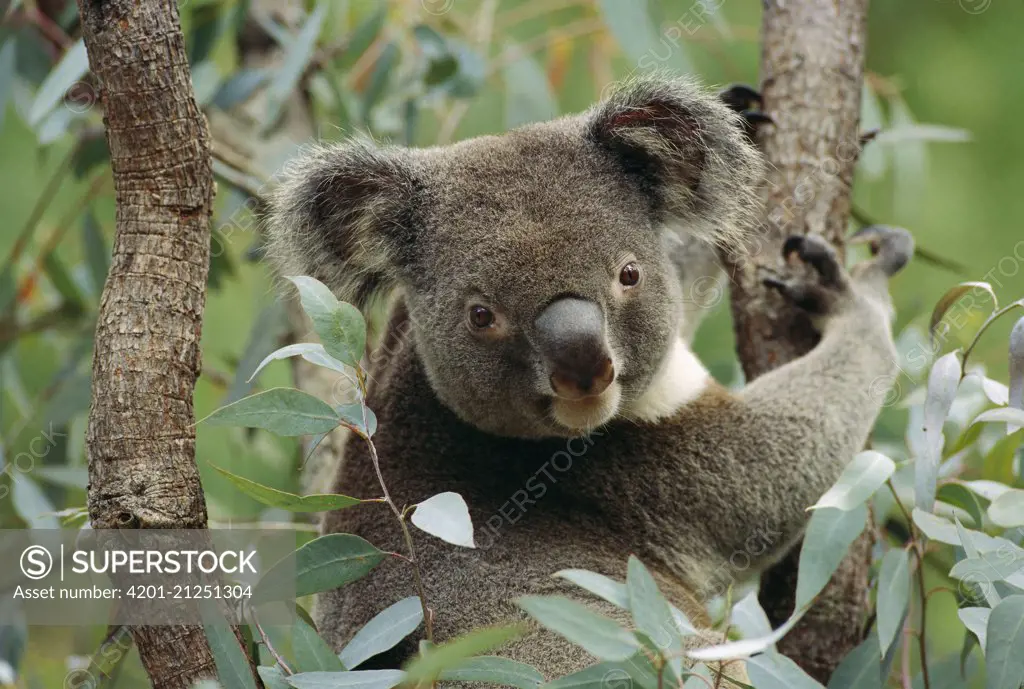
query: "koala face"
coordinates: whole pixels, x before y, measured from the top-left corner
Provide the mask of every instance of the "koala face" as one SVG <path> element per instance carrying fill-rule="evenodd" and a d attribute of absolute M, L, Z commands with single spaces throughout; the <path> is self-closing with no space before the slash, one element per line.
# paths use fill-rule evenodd
<path fill-rule="evenodd" d="M 576 436 L 608 421 L 650 387 L 681 329 L 682 297 L 670 254 L 678 232 L 725 244 L 738 238 L 759 171 L 757 155 L 744 139 L 730 112 L 710 96 L 677 82 L 637 82 L 588 113 L 444 147 L 421 149 L 379 148 L 365 141 L 304 156 L 288 171 L 274 201 L 269 251 L 288 271 L 309 273 L 332 287 L 341 298 L 363 304 L 374 295 L 398 286 L 409 311 L 416 351 L 439 399 L 467 422 L 487 432 L 514 437 Z"/>

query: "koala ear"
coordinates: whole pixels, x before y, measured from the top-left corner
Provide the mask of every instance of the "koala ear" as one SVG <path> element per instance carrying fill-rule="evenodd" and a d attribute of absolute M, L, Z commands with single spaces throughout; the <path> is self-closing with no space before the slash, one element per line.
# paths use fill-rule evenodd
<path fill-rule="evenodd" d="M 267 253 L 283 275 L 309 275 L 323 282 L 341 299 L 363 308 L 376 296 L 384 296 L 395 285 L 400 267 L 406 260 L 415 232 L 414 196 L 417 185 L 404 149 L 378 147 L 370 140 L 358 140 L 341 145 L 318 146 L 289 162 L 279 177 L 279 183 L 271 198 L 271 211 L 266 219 Z"/>
<path fill-rule="evenodd" d="M 747 140 L 737 115 L 711 94 L 685 80 L 651 76 L 625 82 L 588 114 L 587 135 L 616 159 L 626 174 L 637 181 L 644 192 L 650 196 L 652 208 L 661 221 L 676 228 L 723 245 L 734 245 L 749 229 L 759 203 L 755 191 L 763 173 L 760 153 Z"/>

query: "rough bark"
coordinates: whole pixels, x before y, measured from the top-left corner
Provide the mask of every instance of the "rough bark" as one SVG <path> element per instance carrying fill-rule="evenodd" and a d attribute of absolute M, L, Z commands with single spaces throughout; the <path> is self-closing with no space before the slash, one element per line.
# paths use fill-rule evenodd
<path fill-rule="evenodd" d="M 867 0 L 765 0 L 763 17 L 762 90 L 764 111 L 775 121 L 774 126 L 762 127 L 759 137 L 770 167 L 765 192 L 765 230 L 751 251 L 728 258 L 733 277 L 732 308 L 739 357 L 749 380 L 808 352 L 818 340 L 809 322 L 788 309 L 761 285 L 761 268 L 783 269 L 779 251 L 786 235 L 819 233 L 841 250 L 850 211 L 850 191 L 859 145 L 859 118 L 866 32 Z M 860 641 L 866 614 L 870 536 L 866 533 L 854 546 L 818 602 L 796 628 L 781 642 L 780 649 L 816 678 L 824 682 L 848 651 Z M 761 600 L 775 625 L 786 619 L 793 610 L 798 550 L 763 577 Z"/>
<path fill-rule="evenodd" d="M 110 272 L 102 293 L 95 338 L 91 409 L 87 434 L 89 465 L 89 512 L 94 528 L 206 528 L 207 514 L 195 456 L 193 388 L 200 369 L 200 338 L 209 260 L 209 226 L 214 189 L 207 123 L 195 102 L 176 4 L 168 0 L 78 0 L 89 63 L 100 87 L 116 194 L 116 234 Z M 201 626 L 140 626 L 130 630 L 155 688 L 188 689 L 199 679 L 216 677 L 215 666 Z"/>

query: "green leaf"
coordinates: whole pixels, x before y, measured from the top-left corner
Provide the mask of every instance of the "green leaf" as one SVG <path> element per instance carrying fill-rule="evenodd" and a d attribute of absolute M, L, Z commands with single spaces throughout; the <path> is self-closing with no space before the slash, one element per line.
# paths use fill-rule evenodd
<path fill-rule="evenodd" d="M 821 689 L 822 685 L 808 675 L 790 659 L 780 654 L 765 654 L 748 659 L 747 664 L 747 671 L 753 685 L 758 689 Z"/>
<path fill-rule="evenodd" d="M 16 38 L 8 35 L 0 48 L 0 131 L 2 129 L 8 102 L 13 90 L 13 86 L 16 79 Z"/>
<path fill-rule="evenodd" d="M 422 606 L 418 596 L 411 596 L 397 602 L 378 614 L 363 626 L 339 654 L 340 659 L 346 668 L 353 669 L 366 660 L 392 648 L 416 629 L 423 620 Z"/>
<path fill-rule="evenodd" d="M 972 421 L 972 424 L 998 422 L 1002 422 L 1018 426 L 1024 426 L 1024 410 L 1008 407 L 991 409 L 980 414 Z"/>
<path fill-rule="evenodd" d="M 45 255 L 43 262 L 44 272 L 51 283 L 64 300 L 67 307 L 69 307 L 76 313 L 84 310 L 86 301 L 78 286 L 73 279 L 63 261 L 54 251 Z"/>
<path fill-rule="evenodd" d="M 764 636 L 736 641 L 732 641 L 687 651 L 687 656 L 697 660 L 706 662 L 742 658 L 746 658 L 765 651 L 771 648 L 780 640 L 797 624 L 804 614 L 805 609 L 798 609 L 790 618 L 777 629 Z"/>
<path fill-rule="evenodd" d="M 65 93 L 87 73 L 88 69 L 87 54 L 83 39 L 79 39 L 73 45 L 69 47 L 60 60 L 43 81 L 29 110 L 28 123 L 34 128 L 63 100 Z"/>
<path fill-rule="evenodd" d="M 372 437 L 376 431 L 377 427 L 377 420 L 373 411 L 367 407 L 360 403 L 337 405 L 336 410 L 343 423 L 363 436 L 367 438 Z"/>
<path fill-rule="evenodd" d="M 327 7 L 326 2 L 318 2 L 295 37 L 287 45 L 280 67 L 271 80 L 266 92 L 267 100 L 267 107 L 265 128 L 269 130 L 278 120 L 282 107 L 292 96 L 298 81 L 308 65 L 314 53 Z"/>
<path fill-rule="evenodd" d="M 664 45 L 662 39 L 664 35 L 668 39 L 668 32 L 662 35 L 650 15 L 648 0 L 632 0 L 626 3 L 619 0 L 599 0 L 598 7 L 606 26 L 626 55 L 635 62 L 638 68 L 648 70 L 656 66 L 665 67 L 682 72 L 691 72 L 691 66 L 686 58 L 685 49 L 677 35 L 671 47 Z M 659 55 L 669 49 L 669 56 L 664 59 Z"/>
<path fill-rule="evenodd" d="M 247 380 L 251 382 L 265 366 L 273 361 L 296 356 L 300 356 L 309 363 L 342 373 L 346 373 L 348 369 L 339 361 L 327 353 L 322 344 L 318 343 L 296 343 L 278 349 L 265 357 L 259 364 Z"/>
<path fill-rule="evenodd" d="M 839 510 L 834 508 L 825 508 L 814 511 L 807 526 L 799 559 L 796 598 L 796 609 L 800 609 L 812 601 L 828 582 L 852 543 L 864 529 L 867 519 L 867 507 L 862 504 L 848 511 Z"/>
<path fill-rule="evenodd" d="M 987 608 L 977 607 L 965 607 L 958 610 L 958 616 L 967 629 L 977 638 L 982 648 L 986 648 L 986 632 L 991 610 Z"/>
<path fill-rule="evenodd" d="M 274 388 L 242 399 L 220 408 L 199 422 L 217 426 L 239 426 L 264 429 L 282 436 L 314 435 L 329 432 L 339 425 L 340 420 L 334 410 L 324 402 L 309 394 L 292 388 Z"/>
<path fill-rule="evenodd" d="M 976 289 L 986 291 L 991 298 L 994 310 L 998 308 L 998 300 L 992 287 L 988 282 L 971 281 L 960 283 L 947 291 L 937 302 L 931 315 L 929 327 L 929 334 L 934 338 L 937 327 L 948 310 L 966 294 Z"/>
<path fill-rule="evenodd" d="M 90 281 L 95 294 L 99 295 L 102 291 L 109 268 L 109 254 L 103 234 L 93 212 L 89 210 L 84 214 L 82 224 L 82 242 L 89 271 Z"/>
<path fill-rule="evenodd" d="M 577 602 L 560 596 L 525 596 L 517 601 L 519 606 L 545 627 L 580 646 L 592 655 L 602 660 L 623 661 L 633 656 L 641 647 L 635 637 L 612 620 L 597 613 Z"/>
<path fill-rule="evenodd" d="M 239 640 L 223 615 L 214 609 L 212 602 L 207 601 L 208 605 L 201 605 L 200 609 L 204 622 L 204 631 L 215 662 L 219 682 L 226 689 L 256 689 L 256 683 L 251 670 L 248 659 Z"/>
<path fill-rule="evenodd" d="M 466 503 L 459 494 L 452 492 L 442 492 L 417 504 L 411 518 L 412 523 L 420 529 L 449 543 L 469 548 L 476 548 L 473 538 L 473 526 Z"/>
<path fill-rule="evenodd" d="M 842 510 L 848 510 L 867 501 L 889 478 L 895 470 L 895 463 L 883 454 L 870 450 L 857 454 L 847 466 L 837 481 L 810 509 L 832 507 Z"/>
<path fill-rule="evenodd" d="M 587 570 L 577 569 L 568 569 L 557 572 L 552 576 L 563 578 L 592 593 L 612 604 L 623 609 L 630 609 L 629 594 L 625 585 L 604 575 Z"/>
<path fill-rule="evenodd" d="M 1006 598 L 992 610 L 987 623 L 985 652 L 986 666 L 986 689 L 1018 689 L 1024 678 L 1024 595 L 1014 595 Z"/>
<path fill-rule="evenodd" d="M 667 601 L 658 588 L 654 578 L 638 558 L 631 554 L 628 561 L 627 578 L 627 588 L 632 616 L 636 630 L 643 633 L 653 642 L 664 658 L 668 658 L 675 678 L 680 679 L 682 675 L 682 656 L 683 644 Z"/>
<path fill-rule="evenodd" d="M 949 572 L 949 576 L 983 588 L 989 586 L 996 581 L 1004 581 L 1018 588 L 1024 589 L 1024 575 L 1021 571 L 1024 567 L 1024 552 L 1018 549 L 1014 552 L 982 553 L 961 560 L 954 565 Z"/>
<path fill-rule="evenodd" d="M 883 689 L 883 680 L 881 668 L 882 656 L 879 650 L 879 641 L 875 634 L 871 633 L 868 637 L 849 653 L 845 657 L 829 679 L 828 689 Z"/>
<path fill-rule="evenodd" d="M 504 70 L 505 96 L 505 128 L 509 130 L 528 123 L 549 120 L 557 116 L 559 108 L 546 73 L 533 57 L 525 53 L 519 45 L 509 43 L 506 47 L 506 53 L 511 59 L 507 61 Z"/>
<path fill-rule="evenodd" d="M 440 681 L 483 683 L 515 687 L 519 689 L 536 689 L 543 683 L 544 679 L 540 672 L 532 666 L 507 658 L 496 656 L 479 656 L 464 661 L 454 668 L 443 671 L 439 676 Z"/>
<path fill-rule="evenodd" d="M 443 644 L 431 647 L 412 659 L 404 669 L 409 684 L 427 684 L 435 681 L 443 671 L 460 667 L 467 658 L 497 648 L 523 635 L 524 629 L 518 625 L 481 628 L 460 636 Z"/>
<path fill-rule="evenodd" d="M 933 510 L 937 486 L 938 470 L 944 443 L 943 426 L 955 399 L 961 376 L 961 364 L 956 352 L 950 352 L 937 360 L 930 371 L 927 386 L 927 395 L 924 405 L 924 454 L 915 458 L 915 506 L 929 513 Z"/>
<path fill-rule="evenodd" d="M 229 472 L 215 465 L 209 465 L 224 476 L 242 491 L 262 504 L 298 513 L 330 511 L 342 509 L 365 502 L 359 499 L 339 494 L 315 494 L 302 496 L 290 493 L 257 483 Z"/>
<path fill-rule="evenodd" d="M 1024 526 L 1024 490 L 1016 489 L 1011 489 L 1002 494 L 989 505 L 988 514 L 993 523 L 1004 528 L 1010 528 Z"/>
<path fill-rule="evenodd" d="M 377 60 L 371 73 L 368 84 L 363 95 L 360 112 L 364 124 L 371 125 L 370 116 L 373 108 L 385 93 L 388 82 L 394 71 L 395 66 L 400 56 L 400 50 L 397 42 L 391 41 L 385 46 Z"/>
<path fill-rule="evenodd" d="M 350 304 L 339 302 L 326 286 L 313 278 L 305 276 L 287 277 L 298 288 L 303 309 L 310 318 L 317 333 L 327 353 L 342 363 L 352 367 L 357 367 L 364 353 L 366 341 L 366 327 L 364 319 L 358 310 Z"/>
<path fill-rule="evenodd" d="M 915 123 L 911 125 L 903 125 L 887 129 L 879 134 L 875 139 L 875 143 L 897 144 L 910 141 L 919 142 L 930 142 L 963 143 L 971 140 L 971 134 L 968 130 L 940 125 Z"/>
<path fill-rule="evenodd" d="M 880 655 L 885 655 L 900 629 L 909 600 L 911 584 L 910 577 L 910 557 L 906 550 L 895 548 L 889 550 L 883 557 L 879 575 L 877 613 L 878 640 L 880 649 Z"/>
<path fill-rule="evenodd" d="M 335 672 L 313 672 L 296 674 L 287 678 L 288 684 L 295 689 L 390 689 L 405 681 L 405 673 L 399 670 L 367 670 L 365 671 Z"/>
<path fill-rule="evenodd" d="M 291 627 L 291 645 L 296 665 L 291 669 L 296 672 L 331 671 L 342 671 L 346 669 L 342 662 L 332 649 L 319 635 L 316 629 L 299 617 Z"/>
<path fill-rule="evenodd" d="M 381 562 L 389 554 L 378 549 L 360 537 L 350 534 L 335 533 L 322 536 L 306 543 L 294 552 L 277 563 L 264 575 L 257 585 L 253 597 L 259 603 L 280 600 L 288 600 L 341 587 L 364 576 Z"/>
<path fill-rule="evenodd" d="M 983 511 L 980 503 L 974 493 L 963 484 L 952 482 L 941 485 L 936 496 L 939 501 L 961 508 L 969 514 L 974 522 L 973 527 L 982 528 L 983 524 Z"/>
<path fill-rule="evenodd" d="M 286 677 L 280 667 L 276 665 L 272 667 L 264 666 L 257 667 L 257 671 L 264 684 L 265 689 L 289 689 Z"/>
<path fill-rule="evenodd" d="M 1024 410 L 1024 318 L 1020 318 L 1011 331 L 1009 342 L 1009 385 L 1008 402 L 1010 406 L 1019 410 Z M 1010 428 L 1007 432 L 1012 433 L 1016 428 Z"/>
<path fill-rule="evenodd" d="M 11 479 L 12 502 L 15 513 L 24 521 L 29 528 L 38 529 L 59 529 L 59 521 L 55 515 L 56 509 L 35 481 L 27 476 L 18 472 L 9 472 Z"/>
<path fill-rule="evenodd" d="M 582 670 L 555 680 L 545 685 L 543 689 L 614 689 L 618 687 L 632 687 L 638 689 L 658 689 L 657 673 L 644 653 L 639 653 L 626 661 L 604 662 L 588 667 Z"/>

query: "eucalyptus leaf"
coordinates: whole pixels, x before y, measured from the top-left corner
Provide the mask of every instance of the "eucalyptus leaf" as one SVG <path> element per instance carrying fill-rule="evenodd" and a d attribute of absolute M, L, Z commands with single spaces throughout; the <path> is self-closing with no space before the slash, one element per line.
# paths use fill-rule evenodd
<path fill-rule="evenodd" d="M 924 423 L 925 453 L 915 458 L 915 507 L 928 512 L 933 510 L 937 488 L 938 468 L 941 460 L 944 441 L 943 426 L 955 399 L 961 376 L 961 364 L 956 352 L 951 352 L 937 359 L 929 374 L 926 399 L 924 405 Z"/>
<path fill-rule="evenodd" d="M 36 96 L 29 110 L 28 122 L 33 128 L 40 124 L 43 120 L 55 107 L 61 103 L 65 95 L 71 87 L 82 79 L 88 70 L 88 63 L 86 49 L 83 39 L 79 39 L 68 48 L 61 59 L 44 80 L 37 91 Z"/>
<path fill-rule="evenodd" d="M 984 423 L 1003 422 L 1017 427 L 1024 426 L 1024 410 L 1008 407 L 1002 407 L 988 410 L 978 415 L 972 422 L 973 424 Z"/>
<path fill-rule="evenodd" d="M 1018 689 L 1024 679 L 1024 595 L 1014 595 L 1006 598 L 991 611 L 986 628 L 985 658 L 986 662 L 986 689 Z"/>
<path fill-rule="evenodd" d="M 464 661 L 455 667 L 441 672 L 439 679 L 443 681 L 475 683 L 482 683 L 515 687 L 519 689 L 536 689 L 544 682 L 544 678 L 538 670 L 530 665 L 507 658 L 496 656 L 478 656 Z"/>
<path fill-rule="evenodd" d="M 881 665 L 882 661 L 882 656 L 878 639 L 876 633 L 872 633 L 855 648 L 849 652 L 829 678 L 828 689 L 881 689 L 884 685 Z"/>
<path fill-rule="evenodd" d="M 353 669 L 370 658 L 392 648 L 415 630 L 423 620 L 422 606 L 418 596 L 411 596 L 398 601 L 378 614 L 363 626 L 342 650 L 338 657 L 347 669 Z"/>
<path fill-rule="evenodd" d="M 646 655 L 640 653 L 624 661 L 607 661 L 596 664 L 574 673 L 557 679 L 544 685 L 544 689 L 613 689 L 620 686 L 637 689 L 658 689 L 657 672 L 652 666 Z"/>
<path fill-rule="evenodd" d="M 757 689 L 823 689 L 822 685 L 808 675 L 792 660 L 781 654 L 764 654 L 748 659 L 747 664 L 747 671 L 751 681 Z"/>
<path fill-rule="evenodd" d="M 363 539 L 351 534 L 336 533 L 325 535 L 308 542 L 270 568 L 258 583 L 253 593 L 254 602 L 259 603 L 281 600 L 288 600 L 341 587 L 366 575 L 388 555 Z"/>
<path fill-rule="evenodd" d="M 1008 403 L 1010 407 L 1024 411 L 1024 318 L 1020 318 L 1011 331 L 1009 342 L 1009 384 Z M 1007 429 L 1011 433 L 1021 425 L 1017 423 L 1015 428 Z"/>
<path fill-rule="evenodd" d="M 56 509 L 43 491 L 33 479 L 17 471 L 10 471 L 12 502 L 15 513 L 32 529 L 56 529 L 60 527 L 58 518 L 55 514 Z"/>
<path fill-rule="evenodd" d="M 525 596 L 516 601 L 522 608 L 542 625 L 581 647 L 592 655 L 602 660 L 625 661 L 634 655 L 640 648 L 640 644 L 633 635 L 614 621 L 595 612 L 578 602 L 559 596 Z"/>
<path fill-rule="evenodd" d="M 296 664 L 291 668 L 295 672 L 313 672 L 317 671 L 336 672 L 344 671 L 346 667 L 328 644 L 321 638 L 316 629 L 299 616 L 290 628 L 291 634 L 291 646 Z"/>
<path fill-rule="evenodd" d="M 965 607 L 958 610 L 958 616 L 965 626 L 978 640 L 983 649 L 986 647 L 987 627 L 991 611 L 989 608 L 975 607 Z"/>
<path fill-rule="evenodd" d="M 411 518 L 412 523 L 423 531 L 455 545 L 471 548 L 476 548 L 473 538 L 473 526 L 466 503 L 459 494 L 452 492 L 442 492 L 417 504 Z"/>
<path fill-rule="evenodd" d="M 267 106 L 266 121 L 268 129 L 277 122 L 283 105 L 290 99 L 301 76 L 312 58 L 327 9 L 327 2 L 320 1 L 314 8 L 295 37 L 289 42 L 278 70 L 271 80 L 267 90 Z"/>
<path fill-rule="evenodd" d="M 256 682 L 252 674 L 248 658 L 242 645 L 224 616 L 215 609 L 211 601 L 205 601 L 200 607 L 204 631 L 217 671 L 217 677 L 223 689 L 256 689 Z"/>
<path fill-rule="evenodd" d="M 340 420 L 334 410 L 324 402 L 309 394 L 292 388 L 274 388 L 247 397 L 220 408 L 199 422 L 217 426 L 238 426 L 264 429 L 282 436 L 314 435 L 328 432 L 339 426 Z"/>
<path fill-rule="evenodd" d="M 568 569 L 557 572 L 552 576 L 563 578 L 616 606 L 623 609 L 629 609 L 630 604 L 628 591 L 625 585 L 602 574 L 580 569 Z"/>
<path fill-rule="evenodd" d="M 670 608 L 668 602 L 658 588 L 653 576 L 636 556 L 632 555 L 628 559 L 627 576 L 627 588 L 632 616 L 636 630 L 645 634 L 668 661 L 675 678 L 682 679 L 682 670 L 683 644 Z"/>
<path fill-rule="evenodd" d="M 905 612 L 909 602 L 911 586 L 910 573 L 910 556 L 906 550 L 899 548 L 889 550 L 883 557 L 880 570 L 878 586 L 877 619 L 878 639 L 880 652 L 879 656 L 885 655 L 900 630 Z"/>
<path fill-rule="evenodd" d="M 329 511 L 347 508 L 362 502 L 362 500 L 339 494 L 316 494 L 300 496 L 257 483 L 229 472 L 215 465 L 210 465 L 217 471 L 242 491 L 262 504 L 298 513 Z"/>
<path fill-rule="evenodd" d="M 808 523 L 800 553 L 795 607 L 799 610 L 812 601 L 825 586 L 848 551 L 849 547 L 865 528 L 868 513 L 866 505 L 861 504 L 848 511 L 831 508 L 823 508 L 814 511 Z"/>
<path fill-rule="evenodd" d="M 974 528 L 983 528 L 983 509 L 975 494 L 966 486 L 960 483 L 947 483 L 939 487 L 937 494 L 937 500 L 961 508 L 971 516 Z"/>
<path fill-rule="evenodd" d="M 1009 528 L 1024 526 L 1024 490 L 1016 489 L 1011 489 L 1000 495 L 989 505 L 988 514 L 993 523 L 1000 527 Z"/>
<path fill-rule="evenodd" d="M 298 289 L 303 310 L 309 316 L 326 352 L 343 364 L 353 367 L 357 367 L 364 353 L 366 342 L 366 325 L 362 316 L 356 308 L 350 304 L 340 302 L 324 284 L 313 278 L 306 276 L 287 277 Z"/>
<path fill-rule="evenodd" d="M 696 660 L 708 662 L 742 658 L 746 658 L 769 650 L 791 630 L 801 619 L 806 609 L 798 609 L 785 623 L 769 634 L 764 636 L 736 641 L 732 641 L 687 651 L 687 656 Z M 768 655 L 778 655 L 773 653 Z"/>
<path fill-rule="evenodd" d="M 290 685 L 287 682 L 286 676 L 278 665 L 271 666 L 261 666 L 256 669 L 264 685 L 265 689 L 289 689 Z"/>
<path fill-rule="evenodd" d="M 365 671 L 333 672 L 312 672 L 295 674 L 287 677 L 288 684 L 295 689 L 391 689 L 405 681 L 405 673 L 399 670 L 367 670 Z"/>
<path fill-rule="evenodd" d="M 951 307 L 955 304 L 966 294 L 974 290 L 981 290 L 986 292 L 991 298 L 994 310 L 998 308 L 998 300 L 993 288 L 988 282 L 974 281 L 960 283 L 947 291 L 937 302 L 932 312 L 929 327 L 929 333 L 934 337 L 937 327 Z"/>
<path fill-rule="evenodd" d="M 844 470 L 834 485 L 810 509 L 832 507 L 842 510 L 849 510 L 867 501 L 889 478 L 895 470 L 895 464 L 891 459 L 876 451 L 867 450 L 857 454 Z"/>
<path fill-rule="evenodd" d="M 250 383 L 266 365 L 273 361 L 295 356 L 300 356 L 309 363 L 336 371 L 340 373 L 347 373 L 348 369 L 339 361 L 326 352 L 323 345 L 319 343 L 296 343 L 278 349 L 265 357 L 259 364 L 248 379 Z"/>
<path fill-rule="evenodd" d="M 437 680 L 444 671 L 459 668 L 469 658 L 504 645 L 509 642 L 522 636 L 525 630 L 518 626 L 501 626 L 476 629 L 443 644 L 431 647 L 409 661 L 404 669 L 409 684 L 428 684 Z"/>

